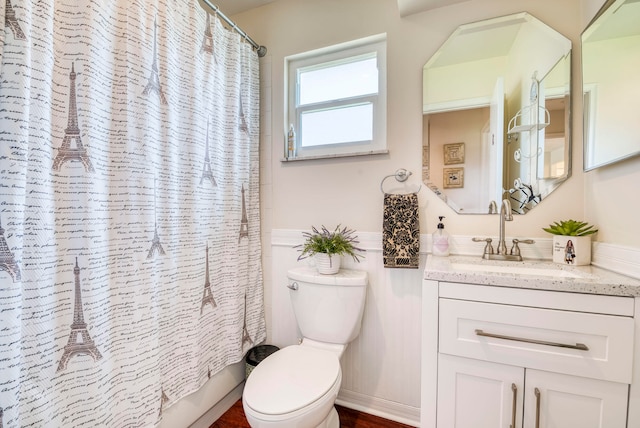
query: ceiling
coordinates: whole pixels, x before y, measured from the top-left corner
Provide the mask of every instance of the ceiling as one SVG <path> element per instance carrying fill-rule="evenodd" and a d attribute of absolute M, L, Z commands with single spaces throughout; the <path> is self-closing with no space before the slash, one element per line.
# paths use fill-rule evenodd
<path fill-rule="evenodd" d="M 482 60 L 497 57 L 506 57 L 512 51 L 512 47 L 522 27 L 527 25 L 531 18 L 521 13 L 513 15 L 464 25 L 459 27 L 454 32 L 444 43 L 428 62 L 428 67 L 441 67 Z"/>
<path fill-rule="evenodd" d="M 470 0 L 397 0 L 400 16 L 405 16 L 424 11 Z M 277 0 L 211 0 L 225 15 L 229 16 L 268 4 Z"/>
<path fill-rule="evenodd" d="M 405 16 L 424 11 L 463 2 L 470 0 L 397 0 L 400 16 Z"/>
<path fill-rule="evenodd" d="M 214 5 L 218 6 L 221 11 L 226 15 L 230 17 L 235 14 L 259 7 L 272 2 L 276 0 L 210 0 Z"/>
<path fill-rule="evenodd" d="M 640 0 L 627 0 L 623 3 L 618 5 L 613 5 L 607 10 L 603 14 L 601 19 L 591 25 L 583 35 L 583 40 L 588 39 L 589 42 L 619 38 L 636 36 L 640 35 L 640 25 L 638 25 L 638 16 L 640 16 Z"/>

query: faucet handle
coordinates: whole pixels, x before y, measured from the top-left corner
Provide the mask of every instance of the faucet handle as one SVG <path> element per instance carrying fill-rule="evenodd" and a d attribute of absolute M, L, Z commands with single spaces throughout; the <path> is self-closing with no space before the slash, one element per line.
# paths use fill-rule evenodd
<path fill-rule="evenodd" d="M 483 254 L 494 254 L 494 250 L 492 246 L 492 238 L 475 238 L 476 237 L 472 238 L 473 243 L 474 242 L 486 242 L 485 249 L 484 247 Z"/>
<path fill-rule="evenodd" d="M 511 256 L 512 255 L 519 256 L 521 255 L 519 246 L 517 245 L 520 243 L 528 244 L 532 244 L 536 242 L 532 239 L 525 239 L 521 240 L 517 239 L 512 239 L 513 245 L 510 251 Z"/>

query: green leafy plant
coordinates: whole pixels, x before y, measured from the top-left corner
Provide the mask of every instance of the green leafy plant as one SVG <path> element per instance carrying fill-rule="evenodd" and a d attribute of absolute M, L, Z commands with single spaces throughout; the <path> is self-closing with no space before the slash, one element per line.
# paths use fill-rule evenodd
<path fill-rule="evenodd" d="M 319 231 L 316 227 L 312 227 L 312 232 L 302 232 L 305 239 L 304 243 L 298 246 L 301 252 L 297 260 L 302 260 L 317 253 L 325 253 L 329 255 L 350 255 L 354 260 L 359 262 L 361 257 L 365 257 L 361 254 L 366 250 L 357 247 L 358 241 L 354 230 L 338 225 L 332 232 L 323 225 Z"/>
<path fill-rule="evenodd" d="M 594 226 L 590 225 L 586 222 L 571 220 L 567 220 L 565 221 L 555 222 L 547 228 L 542 229 L 547 232 L 555 235 L 572 236 L 585 236 L 593 234 L 599 231 L 598 229 L 594 229 Z"/>

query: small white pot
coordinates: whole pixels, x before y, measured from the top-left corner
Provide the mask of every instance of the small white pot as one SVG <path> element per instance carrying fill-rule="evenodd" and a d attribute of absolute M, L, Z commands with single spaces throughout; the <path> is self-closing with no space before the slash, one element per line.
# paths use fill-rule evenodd
<path fill-rule="evenodd" d="M 321 274 L 335 274 L 340 270 L 342 256 L 334 254 L 333 255 L 329 255 L 325 253 L 317 253 L 314 255 L 314 259 L 318 272 Z"/>
<path fill-rule="evenodd" d="M 575 236 L 553 235 L 553 262 L 558 263 L 577 266 L 588 265 L 591 263 L 591 235 L 583 236 Z"/>

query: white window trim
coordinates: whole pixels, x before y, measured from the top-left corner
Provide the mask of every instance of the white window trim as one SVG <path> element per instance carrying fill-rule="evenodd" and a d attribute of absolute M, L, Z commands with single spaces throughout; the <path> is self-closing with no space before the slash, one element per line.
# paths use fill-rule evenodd
<path fill-rule="evenodd" d="M 386 35 L 382 34 L 291 56 L 285 58 L 286 81 L 285 88 L 287 87 L 284 128 L 285 132 L 284 155 L 281 161 L 297 161 L 301 160 L 357 156 L 388 153 L 386 139 L 386 118 L 387 114 L 386 99 L 387 74 L 386 69 Z M 298 118 L 299 112 L 309 106 L 297 110 L 296 90 L 298 69 L 354 57 L 364 55 L 376 51 L 378 67 L 378 78 L 379 84 L 378 93 L 375 97 L 373 120 L 373 141 L 355 142 L 322 146 L 301 148 L 299 135 L 296 136 L 296 153 L 294 157 L 288 156 L 287 134 L 292 123 L 295 130 L 299 129 Z M 345 100 L 336 100 L 335 105 L 343 104 Z"/>

